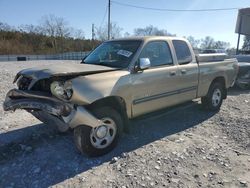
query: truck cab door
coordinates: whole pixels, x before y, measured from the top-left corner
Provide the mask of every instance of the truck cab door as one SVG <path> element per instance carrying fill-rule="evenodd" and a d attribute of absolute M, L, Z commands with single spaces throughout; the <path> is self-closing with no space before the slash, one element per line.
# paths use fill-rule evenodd
<path fill-rule="evenodd" d="M 178 76 L 177 74 L 178 83 L 177 83 L 180 89 L 178 98 L 180 99 L 180 102 L 188 101 L 196 98 L 197 96 L 199 69 L 198 65 L 194 56 L 191 52 L 191 46 L 188 46 L 188 43 L 182 40 L 172 40 L 172 41 L 176 56 L 176 60 L 179 65 L 178 68 Z"/>
<path fill-rule="evenodd" d="M 139 58 L 149 58 L 151 66 L 146 70 L 137 71 L 135 74 L 131 74 L 132 108 L 132 113 L 133 117 L 160 109 L 174 104 L 179 100 L 173 97 L 174 93 L 180 88 L 176 83 L 176 79 L 178 72 L 178 65 L 175 65 L 173 59 L 171 51 L 168 42 L 164 41 L 153 41 L 146 44 L 139 57 Z"/>

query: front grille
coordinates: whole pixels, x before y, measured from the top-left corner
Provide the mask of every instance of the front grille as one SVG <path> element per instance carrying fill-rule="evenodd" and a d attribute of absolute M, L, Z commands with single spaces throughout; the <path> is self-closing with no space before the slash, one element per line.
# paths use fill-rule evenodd
<path fill-rule="evenodd" d="M 41 91 L 45 92 L 50 93 L 50 88 L 51 80 L 47 79 L 42 79 L 44 80 L 40 80 L 33 85 L 35 86 L 32 86 L 31 90 L 36 91 Z"/>
<path fill-rule="evenodd" d="M 28 90 L 30 84 L 32 80 L 31 78 L 26 77 L 22 76 L 21 79 L 20 77 L 17 83 L 18 88 L 21 90 Z"/>

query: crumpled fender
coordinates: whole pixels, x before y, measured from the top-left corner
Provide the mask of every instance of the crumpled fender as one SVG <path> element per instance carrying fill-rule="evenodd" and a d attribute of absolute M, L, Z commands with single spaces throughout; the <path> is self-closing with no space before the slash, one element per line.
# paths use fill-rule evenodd
<path fill-rule="evenodd" d="M 118 96 L 126 98 L 128 94 L 125 91 L 127 90 L 123 87 L 129 87 L 129 76 L 127 75 L 131 74 L 127 71 L 115 71 L 111 73 L 104 73 L 92 75 L 82 76 L 75 78 L 71 80 L 72 83 L 73 95 L 69 102 L 71 102 L 75 104 L 82 104 L 80 105 L 90 104 L 100 99 L 110 96 Z"/>

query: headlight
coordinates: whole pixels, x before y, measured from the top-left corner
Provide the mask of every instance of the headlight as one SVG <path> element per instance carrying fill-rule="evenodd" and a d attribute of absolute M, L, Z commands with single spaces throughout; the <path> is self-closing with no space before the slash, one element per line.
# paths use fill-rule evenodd
<path fill-rule="evenodd" d="M 73 94 L 72 85 L 71 81 L 65 81 L 67 82 L 59 81 L 55 81 L 51 83 L 50 88 L 52 94 L 57 97 L 63 99 L 69 100 L 72 96 Z"/>

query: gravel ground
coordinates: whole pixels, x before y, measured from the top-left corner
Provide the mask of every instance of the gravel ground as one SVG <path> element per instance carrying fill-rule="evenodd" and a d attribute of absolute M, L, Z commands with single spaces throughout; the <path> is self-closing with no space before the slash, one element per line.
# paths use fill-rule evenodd
<path fill-rule="evenodd" d="M 89 158 L 79 154 L 74 146 L 71 132 L 61 134 L 52 128 L 43 124 L 24 111 L 18 111 L 14 113 L 4 112 L 0 107 L 0 187 L 90 187 L 200 187 L 250 187 L 250 91 L 242 91 L 235 89 L 231 89 L 219 112 L 213 113 L 202 110 L 199 102 L 190 102 L 175 108 L 168 109 L 133 121 L 130 128 L 130 133 L 123 136 L 118 146 L 110 153 L 104 156 L 96 158 Z M 23 68 L 36 66 L 40 64 L 63 63 L 65 62 L 53 61 L 47 62 L 43 61 L 31 62 L 0 62 L 0 73 L 1 86 L 0 101 L 1 105 L 8 90 L 13 87 L 11 83 L 17 71 Z"/>

